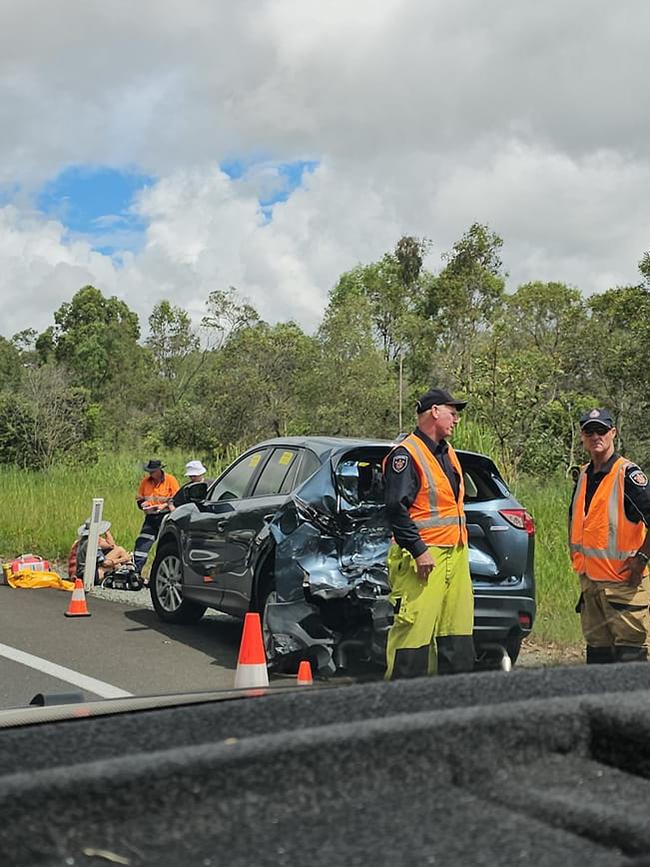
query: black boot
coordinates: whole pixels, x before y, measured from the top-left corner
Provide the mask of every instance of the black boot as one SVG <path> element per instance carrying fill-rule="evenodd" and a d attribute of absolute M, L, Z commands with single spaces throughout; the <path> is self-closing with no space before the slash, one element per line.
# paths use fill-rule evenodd
<path fill-rule="evenodd" d="M 614 647 L 595 647 L 587 645 L 586 648 L 586 664 L 601 664 L 614 663 L 615 659 Z"/>
<path fill-rule="evenodd" d="M 615 649 L 616 662 L 636 662 L 647 661 L 647 648 L 643 646 L 618 645 Z"/>

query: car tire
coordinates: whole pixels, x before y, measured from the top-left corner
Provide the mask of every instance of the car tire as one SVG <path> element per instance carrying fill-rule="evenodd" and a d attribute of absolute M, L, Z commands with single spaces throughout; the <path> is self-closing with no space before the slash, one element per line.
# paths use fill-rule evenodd
<path fill-rule="evenodd" d="M 495 670 L 510 671 L 515 665 L 519 655 L 523 638 L 521 635 L 508 635 L 505 639 L 482 646 L 480 644 L 476 647 L 477 653 L 477 659 L 475 665 L 475 670 Z M 507 653 L 508 657 L 507 659 L 503 657 L 503 649 Z"/>
<path fill-rule="evenodd" d="M 291 653 L 287 655 L 274 654 L 269 631 L 266 622 L 267 605 L 277 601 L 277 594 L 274 581 L 271 577 L 261 588 L 258 598 L 257 609 L 260 615 L 262 630 L 262 636 L 268 668 L 273 674 L 289 677 L 295 677 L 300 663 L 303 659 L 309 661 L 313 672 L 317 672 L 317 660 L 308 648 L 298 653 Z"/>
<path fill-rule="evenodd" d="M 262 630 L 262 635 L 267 662 L 271 666 L 273 662 L 271 642 L 268 628 L 266 624 L 266 615 L 267 603 L 276 601 L 276 591 L 274 582 L 268 579 L 260 589 L 257 601 L 257 609 L 259 613 Z"/>
<path fill-rule="evenodd" d="M 510 635 L 505 644 L 506 650 L 511 660 L 513 666 L 515 665 L 519 656 L 523 640 L 523 636 L 519 635 Z"/>
<path fill-rule="evenodd" d="M 157 551 L 152 569 L 149 583 L 151 597 L 154 609 L 157 615 L 162 622 L 187 624 L 199 622 L 207 607 L 190 600 L 183 598 L 182 585 L 182 565 L 177 547 L 174 543 L 165 545 Z"/>

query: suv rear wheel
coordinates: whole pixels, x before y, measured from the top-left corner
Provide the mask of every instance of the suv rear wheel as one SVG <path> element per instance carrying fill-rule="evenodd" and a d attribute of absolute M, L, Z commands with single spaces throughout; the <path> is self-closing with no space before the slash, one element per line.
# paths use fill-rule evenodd
<path fill-rule="evenodd" d="M 510 671 L 517 661 L 520 652 L 523 636 L 520 634 L 511 633 L 503 640 L 483 645 L 479 644 L 476 648 L 477 652 L 477 658 L 475 666 L 475 670 L 491 670 L 500 669 L 504 671 Z M 507 658 L 503 656 L 504 651 L 508 654 Z"/>
<path fill-rule="evenodd" d="M 506 649 L 512 661 L 513 666 L 515 664 L 519 656 L 523 640 L 523 636 L 518 634 L 510 634 L 506 642 Z"/>
<path fill-rule="evenodd" d="M 260 617 L 262 628 L 262 634 L 267 663 L 273 663 L 274 649 L 272 634 L 268 625 L 268 605 L 273 604 L 277 602 L 277 595 L 274 585 L 272 584 L 265 589 L 261 603 Z"/>
<path fill-rule="evenodd" d="M 151 572 L 150 583 L 150 590 L 153 606 L 158 616 L 162 621 L 172 623 L 194 623 L 201 619 L 207 607 L 183 598 L 182 569 L 180 557 L 175 544 L 169 543 L 158 550 Z"/>

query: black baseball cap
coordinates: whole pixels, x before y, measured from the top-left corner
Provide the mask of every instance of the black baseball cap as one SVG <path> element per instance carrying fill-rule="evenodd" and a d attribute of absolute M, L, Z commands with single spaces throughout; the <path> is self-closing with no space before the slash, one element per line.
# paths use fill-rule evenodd
<path fill-rule="evenodd" d="M 584 413 L 580 418 L 579 422 L 581 431 L 590 424 L 599 425 L 610 431 L 614 426 L 614 421 L 608 410 L 601 408 L 594 408 Z"/>
<path fill-rule="evenodd" d="M 452 396 L 446 389 L 432 388 L 420 397 L 416 404 L 416 412 L 421 413 L 426 411 L 435 405 L 446 405 L 453 406 L 460 410 L 464 409 L 467 404 L 467 401 L 458 400 Z"/>

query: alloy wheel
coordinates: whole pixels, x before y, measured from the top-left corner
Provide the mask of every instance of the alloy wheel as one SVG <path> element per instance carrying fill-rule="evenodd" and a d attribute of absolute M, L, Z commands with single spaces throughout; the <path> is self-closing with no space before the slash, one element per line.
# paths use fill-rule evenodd
<path fill-rule="evenodd" d="M 273 642 L 272 633 L 268 625 L 268 606 L 277 602 L 277 594 L 275 591 L 271 591 L 265 599 L 262 614 L 262 634 L 267 661 L 271 661 L 273 657 L 274 646 Z"/>
<path fill-rule="evenodd" d="M 156 594 L 162 608 L 168 613 L 173 614 L 179 609 L 183 601 L 182 588 L 182 576 L 180 558 L 175 555 L 167 555 L 161 561 L 156 572 L 155 585 Z"/>

